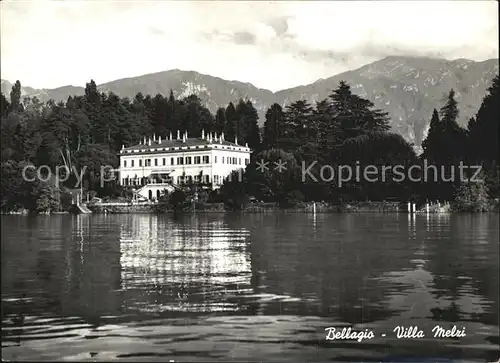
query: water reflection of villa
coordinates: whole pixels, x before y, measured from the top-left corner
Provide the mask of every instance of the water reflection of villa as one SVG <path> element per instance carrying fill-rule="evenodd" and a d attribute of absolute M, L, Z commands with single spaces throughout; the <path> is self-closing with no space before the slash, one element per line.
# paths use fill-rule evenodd
<path fill-rule="evenodd" d="M 248 287 L 250 283 L 251 275 L 250 258 L 246 252 L 249 231 L 243 230 L 231 230 L 209 223 L 197 225 L 176 225 L 172 222 L 149 215 L 131 219 L 132 225 L 124 224 L 121 233 L 122 288 L 129 294 L 133 294 L 138 304 L 134 307 L 141 310 L 168 311 L 199 311 L 234 310 L 237 306 L 221 303 L 220 295 L 236 293 L 238 289 Z"/>

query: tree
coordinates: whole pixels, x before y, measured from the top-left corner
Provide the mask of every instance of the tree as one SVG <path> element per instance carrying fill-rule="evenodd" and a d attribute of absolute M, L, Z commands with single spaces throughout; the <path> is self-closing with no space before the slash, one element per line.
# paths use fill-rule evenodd
<path fill-rule="evenodd" d="M 425 194 L 429 198 L 451 201 L 455 190 L 459 187 L 460 179 L 456 174 L 455 170 L 458 166 L 459 162 L 464 160 L 467 141 L 467 133 L 458 124 L 456 120 L 458 116 L 458 105 L 455 99 L 455 93 L 453 89 L 449 92 L 446 102 L 441 108 L 439 114 L 434 110 L 428 134 L 422 145 L 424 150 L 422 158 L 437 169 L 437 174 L 431 179 L 427 181 Z"/>
<path fill-rule="evenodd" d="M 168 103 L 167 99 L 160 94 L 157 94 L 152 100 L 152 105 L 149 116 L 151 121 L 151 125 L 153 133 L 157 135 L 165 135 L 167 128 L 167 121 L 168 117 L 167 115 Z"/>
<path fill-rule="evenodd" d="M 284 121 L 282 130 L 283 130 L 282 136 L 279 142 L 284 151 L 295 151 L 297 157 L 298 155 L 300 160 L 304 155 L 300 153 L 304 148 L 305 144 L 309 141 L 308 125 L 311 118 L 313 107 L 305 100 L 299 100 L 286 107 Z"/>
<path fill-rule="evenodd" d="M 488 93 L 484 98 L 475 119 L 471 119 L 468 126 L 469 134 L 469 153 L 473 158 L 475 162 L 483 162 L 488 165 L 499 164 L 499 157 L 498 153 L 499 147 L 499 140 L 500 100 L 500 80 L 498 74 L 493 80 L 492 85 L 488 88 Z"/>
<path fill-rule="evenodd" d="M 0 184 L 1 210 L 7 212 L 15 210 L 24 207 L 25 197 L 25 193 L 26 193 L 24 180 L 21 173 L 25 165 L 29 165 L 26 163 L 19 163 L 12 160 L 1 162 L 1 167 L 0 174 L 2 182 Z M 31 173 L 27 173 L 29 178 L 33 176 Z"/>
<path fill-rule="evenodd" d="M 245 113 L 242 118 L 242 123 L 246 133 L 245 137 L 240 144 L 247 143 L 252 150 L 259 150 L 261 145 L 261 141 L 260 132 L 258 124 L 258 113 L 250 100 L 249 99 L 246 103 Z"/>
<path fill-rule="evenodd" d="M 452 204 L 453 211 L 468 212 L 485 212 L 489 210 L 490 203 L 488 197 L 488 189 L 486 185 L 483 180 L 483 182 L 465 182 L 460 186 L 455 194 L 455 197 Z"/>
<path fill-rule="evenodd" d="M 338 121 L 333 115 L 331 109 L 331 105 L 327 99 L 316 103 L 314 110 L 310 127 L 314 129 L 312 133 L 314 136 L 316 152 L 320 160 L 326 163 L 330 163 L 338 156 L 337 149 L 341 144 L 339 137 L 340 133 Z"/>
<path fill-rule="evenodd" d="M 455 99 L 455 92 L 452 88 L 447 96 L 447 101 L 440 111 L 440 115 L 443 122 L 451 124 L 446 126 L 454 127 L 454 122 L 455 124 L 459 113 L 458 107 L 458 103 Z"/>
<path fill-rule="evenodd" d="M 146 135 L 150 135 L 154 132 L 148 117 L 149 113 L 147 105 L 151 105 L 147 100 L 149 96 L 145 97 L 139 92 L 131 103 L 127 103 L 122 100 L 122 104 L 127 108 L 130 114 L 122 119 L 122 124 L 120 128 L 122 138 L 119 145 L 123 144 L 126 145 L 137 144 Z M 172 133 L 174 129 L 169 128 Z"/>
<path fill-rule="evenodd" d="M 500 165 L 498 152 L 499 148 L 499 143 L 498 136 L 499 132 L 500 106 L 500 80 L 498 74 L 493 80 L 475 118 L 471 119 L 468 126 L 468 152 L 473 162 L 483 166 L 486 176 L 486 181 L 491 198 L 500 198 Z"/>
<path fill-rule="evenodd" d="M 455 98 L 455 92 L 452 88 L 448 95 L 447 101 L 440 111 L 442 132 L 443 132 L 442 138 L 440 141 L 443 161 L 446 162 L 451 163 L 455 162 L 463 157 L 466 146 L 466 138 L 467 136 L 465 130 L 458 125 L 457 118 L 459 113 L 458 108 L 458 104 Z"/>
<path fill-rule="evenodd" d="M 223 131 L 224 131 L 226 141 L 227 140 L 234 140 L 235 137 L 237 132 L 237 128 L 238 116 L 235 108 L 233 103 L 231 102 L 227 105 L 226 112 L 226 123 Z"/>
<path fill-rule="evenodd" d="M 0 93 L 0 117 L 2 117 L 2 118 L 7 116 L 10 110 L 10 104 L 9 102 L 3 93 Z"/>
<path fill-rule="evenodd" d="M 443 136 L 443 130 L 441 126 L 438 111 L 434 108 L 431 120 L 430 125 L 426 139 L 422 142 L 423 152 L 423 158 L 430 160 L 435 160 L 439 158 L 440 150 L 440 140 Z"/>
<path fill-rule="evenodd" d="M 175 211 L 180 211 L 182 210 L 187 197 L 185 192 L 181 189 L 175 189 L 168 197 L 168 203 L 171 208 Z"/>
<path fill-rule="evenodd" d="M 301 170 L 293 154 L 284 151 L 280 149 L 270 149 L 263 151 L 256 156 L 255 161 L 247 166 L 245 175 L 246 187 L 248 193 L 266 200 L 276 202 L 283 206 L 288 205 L 293 198 L 301 187 Z M 273 167 L 261 169 L 257 163 L 264 159 L 270 165 L 282 165 L 282 169 L 276 169 Z"/>
<path fill-rule="evenodd" d="M 398 174 L 397 167 L 403 167 L 405 171 L 411 166 L 416 164 L 418 160 L 413 148 L 400 134 L 381 132 L 373 132 L 348 140 L 339 151 L 342 165 L 349 165 L 352 174 L 350 178 L 341 185 L 337 184 L 340 188 L 337 192 L 352 200 L 383 200 L 390 197 L 402 200 L 407 200 L 415 190 L 413 182 L 403 175 Z M 370 166 L 376 166 L 378 174 L 373 177 L 363 178 L 358 180 L 353 176 L 357 166 L 361 171 Z M 413 173 L 412 178 L 419 177 Z"/>
<path fill-rule="evenodd" d="M 173 90 L 170 90 L 170 93 L 168 98 L 167 105 L 165 125 L 165 131 L 168 131 L 174 133 L 179 129 L 179 123 L 177 117 L 177 112 L 176 114 L 178 104 L 177 100 L 176 100 L 174 95 Z"/>
<path fill-rule="evenodd" d="M 267 110 L 266 115 L 265 114 L 266 119 L 264 123 L 263 144 L 264 149 L 278 148 L 279 146 L 278 140 L 282 137 L 282 129 L 284 121 L 285 116 L 282 108 L 279 104 L 275 103 Z"/>
<path fill-rule="evenodd" d="M 11 91 L 10 94 L 10 102 L 11 112 L 22 112 L 21 95 L 21 84 L 19 80 L 17 80 L 13 86 Z"/>
<path fill-rule="evenodd" d="M 34 210 L 39 213 L 49 212 L 58 210 L 59 206 L 60 206 L 59 193 L 54 187 L 47 183 L 37 183 L 36 186 L 32 192 L 33 197 L 36 201 Z"/>
<path fill-rule="evenodd" d="M 339 126 L 340 135 L 339 136 L 341 140 L 346 140 L 350 138 L 355 137 L 368 132 L 387 132 L 390 128 L 388 121 L 387 113 L 378 109 L 374 109 L 374 104 L 370 101 L 353 94 L 349 85 L 345 82 L 341 81 L 338 87 L 328 96 L 331 102 L 331 106 L 329 110 L 335 118 Z"/>
<path fill-rule="evenodd" d="M 218 108 L 216 114 L 215 119 L 214 130 L 212 130 L 218 134 L 221 134 L 224 130 L 226 123 L 226 110 L 223 108 Z"/>
<path fill-rule="evenodd" d="M 71 127 L 73 120 L 71 112 L 67 108 L 57 105 L 51 106 L 51 111 L 47 118 L 42 121 L 39 131 L 41 138 L 41 143 L 39 148 L 37 151 L 37 159 L 40 163 L 54 168 L 63 162 L 67 167 L 71 168 L 71 151 L 70 147 L 71 141 Z"/>
<path fill-rule="evenodd" d="M 248 186 L 241 173 L 243 173 L 237 170 L 230 173 L 229 178 L 226 178 L 223 184 L 220 189 L 220 196 L 226 207 L 227 207 L 233 210 L 241 210 L 247 205 L 249 201 L 248 190 Z"/>
<path fill-rule="evenodd" d="M 246 102 L 240 98 L 235 108 L 237 116 L 236 129 L 236 133 L 235 138 L 240 141 L 244 143 L 247 137 L 248 131 L 246 122 L 247 106 Z M 234 141 L 234 139 L 229 139 L 230 141 Z"/>
<path fill-rule="evenodd" d="M 96 144 L 88 144 L 83 147 L 77 152 L 75 154 L 75 165 L 78 171 L 85 171 L 83 180 L 86 184 L 86 189 L 100 189 L 101 174 L 101 170 L 105 170 L 106 167 L 118 167 L 118 158 L 115 152 L 113 152 L 108 145 Z"/>
<path fill-rule="evenodd" d="M 90 82 L 86 84 L 85 91 L 82 104 L 84 111 L 87 116 L 89 120 L 90 126 L 91 131 L 89 137 L 89 142 L 92 143 L 103 141 L 103 135 L 98 132 L 99 126 L 101 122 L 101 113 L 100 115 L 101 107 L 102 95 L 98 91 L 95 83 L 92 79 Z"/>
<path fill-rule="evenodd" d="M 181 126 L 181 130 L 183 129 L 188 132 L 188 136 L 191 135 L 194 137 L 200 137 L 203 129 L 206 133 L 212 130 L 214 122 L 213 116 L 207 108 L 203 106 L 199 97 L 195 95 L 190 95 L 184 99 L 184 107 L 185 111 L 183 121 Z"/>
<path fill-rule="evenodd" d="M 1 202 L 1 210 L 6 212 L 18 210 L 23 208 L 33 212 L 46 212 L 52 210 L 56 210 L 59 206 L 59 194 L 58 190 L 54 184 L 54 179 L 47 182 L 41 180 L 37 178 L 32 164 L 25 162 L 8 161 L 1 164 L 1 176 L 2 182 L 0 186 Z"/>

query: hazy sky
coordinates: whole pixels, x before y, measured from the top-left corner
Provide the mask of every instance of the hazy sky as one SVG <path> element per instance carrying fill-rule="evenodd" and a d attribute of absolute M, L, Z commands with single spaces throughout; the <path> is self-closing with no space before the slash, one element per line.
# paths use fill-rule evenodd
<path fill-rule="evenodd" d="M 140 1 L 29 1 L 1 1 L 1 77 L 10 81 L 21 80 L 22 85 L 40 88 L 52 88 L 70 84 L 81 87 L 92 78 L 98 83 L 171 69 L 193 70 L 226 79 L 250 82 L 259 87 L 276 90 L 309 83 L 391 55 L 433 55 L 449 59 L 462 58 L 481 60 L 498 57 L 498 6 L 496 1 L 388 1 L 352 2 L 342 1 L 247 2 L 213 1 L 194 2 Z"/>

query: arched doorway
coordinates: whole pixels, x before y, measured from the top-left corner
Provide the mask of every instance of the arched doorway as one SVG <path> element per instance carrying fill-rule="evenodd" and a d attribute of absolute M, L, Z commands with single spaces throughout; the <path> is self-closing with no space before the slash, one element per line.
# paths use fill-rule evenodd
<path fill-rule="evenodd" d="M 157 200 L 159 200 L 161 195 L 160 189 L 159 191 L 158 189 L 156 194 L 157 196 Z"/>
<path fill-rule="evenodd" d="M 149 190 L 148 194 L 149 196 L 149 200 L 152 200 L 153 196 L 152 190 Z"/>

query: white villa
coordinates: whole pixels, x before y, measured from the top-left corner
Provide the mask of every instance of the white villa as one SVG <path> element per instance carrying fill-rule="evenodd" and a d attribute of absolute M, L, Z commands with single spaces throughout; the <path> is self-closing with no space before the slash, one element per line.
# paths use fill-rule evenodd
<path fill-rule="evenodd" d="M 125 186 L 136 186 L 136 194 L 151 200 L 158 199 L 165 191 L 169 192 L 173 191 L 176 185 L 193 182 L 202 183 L 213 190 L 219 188 L 223 182 L 233 171 L 243 169 L 249 164 L 251 151 L 248 145 L 238 145 L 237 138 L 234 142 L 225 141 L 224 134 L 208 133 L 202 132 L 201 138 L 188 138 L 187 131 L 181 135 L 177 130 L 177 137 L 173 138 L 171 132 L 168 138 L 156 137 L 142 140 L 139 145 L 128 147 L 123 146 L 120 152 L 119 183 Z"/>

